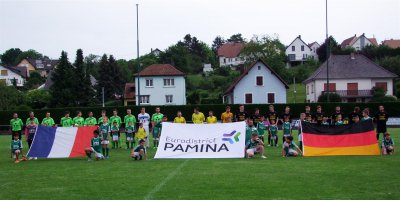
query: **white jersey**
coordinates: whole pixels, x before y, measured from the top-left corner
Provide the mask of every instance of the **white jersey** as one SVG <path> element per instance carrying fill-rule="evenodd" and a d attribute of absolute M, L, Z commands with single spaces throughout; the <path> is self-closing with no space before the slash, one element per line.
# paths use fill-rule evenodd
<path fill-rule="evenodd" d="M 139 123 L 141 123 L 144 125 L 142 126 L 147 126 L 148 128 L 150 120 L 150 115 L 147 113 L 141 114 L 143 113 L 139 113 L 138 115 L 138 119 Z"/>

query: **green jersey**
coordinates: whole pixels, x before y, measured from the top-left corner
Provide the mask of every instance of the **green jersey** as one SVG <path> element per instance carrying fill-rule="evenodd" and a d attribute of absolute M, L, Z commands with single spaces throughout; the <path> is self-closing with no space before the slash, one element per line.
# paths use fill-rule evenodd
<path fill-rule="evenodd" d="M 84 126 L 84 118 L 82 117 L 74 117 L 73 120 L 73 124 L 79 126 L 77 127 Z"/>
<path fill-rule="evenodd" d="M 91 146 L 97 153 L 101 153 L 102 149 L 101 144 L 101 138 L 99 137 L 95 137 L 91 139 Z"/>
<path fill-rule="evenodd" d="M 118 126 L 114 126 L 114 124 L 111 128 L 111 132 L 113 136 L 118 136 L 119 129 Z"/>
<path fill-rule="evenodd" d="M 154 113 L 152 116 L 151 121 L 156 123 L 161 122 L 164 116 L 162 113 Z"/>
<path fill-rule="evenodd" d="M 102 125 L 104 121 L 104 118 L 102 117 L 101 116 L 98 120 L 98 125 Z M 109 124 L 110 123 L 110 119 L 107 123 Z"/>
<path fill-rule="evenodd" d="M 322 122 L 321 125 L 326 125 L 324 126 L 328 125 L 329 127 L 329 123 L 325 121 L 326 122 Z"/>
<path fill-rule="evenodd" d="M 12 140 L 11 144 L 10 148 L 11 146 L 11 150 L 19 150 L 23 148 L 23 144 L 22 144 L 21 140 L 17 139 L 19 140 Z"/>
<path fill-rule="evenodd" d="M 344 125 L 343 121 L 336 121 L 335 124 L 337 126 L 339 126 Z"/>
<path fill-rule="evenodd" d="M 62 117 L 60 123 L 62 127 L 71 127 L 73 124 L 72 118 L 71 117 L 67 117 L 66 119 L 66 117 Z"/>
<path fill-rule="evenodd" d="M 255 141 L 252 139 L 251 138 L 247 144 L 246 143 L 246 148 L 249 149 L 255 148 L 259 145 L 261 145 L 260 139 L 258 139 Z"/>
<path fill-rule="evenodd" d="M 107 124 L 101 124 L 99 127 L 101 135 L 104 140 L 108 140 L 108 135 L 111 131 L 111 129 L 109 125 Z"/>
<path fill-rule="evenodd" d="M 369 117 L 365 117 L 361 118 L 361 121 L 365 121 L 373 119 L 372 118 L 368 116 Z"/>
<path fill-rule="evenodd" d="M 251 139 L 251 137 L 253 133 L 257 133 L 258 134 L 257 128 L 253 126 L 249 127 L 251 126 L 247 126 L 246 129 L 246 138 L 245 136 L 246 145 Z"/>
<path fill-rule="evenodd" d="M 84 125 L 89 126 L 94 126 L 98 123 L 97 122 L 96 118 L 92 117 L 89 117 L 85 119 Z"/>
<path fill-rule="evenodd" d="M 132 126 L 127 126 L 125 130 L 126 132 L 126 136 L 129 137 L 133 137 L 134 129 L 134 127 Z"/>
<path fill-rule="evenodd" d="M 278 129 L 276 125 L 270 125 L 269 129 L 272 136 L 276 136 L 277 134 Z"/>
<path fill-rule="evenodd" d="M 54 126 L 55 122 L 54 122 L 53 118 L 49 117 L 45 117 L 45 119 L 44 117 L 41 124 L 43 125 L 50 126 Z"/>
<path fill-rule="evenodd" d="M 153 129 L 153 137 L 155 134 L 158 138 L 159 133 L 160 134 L 162 127 L 162 122 L 161 121 L 157 123 L 156 123 Z"/>
<path fill-rule="evenodd" d="M 39 125 L 39 122 L 37 118 L 35 116 L 33 119 L 35 124 L 38 125 Z M 31 118 L 27 118 L 26 123 L 26 125 L 30 124 L 30 122 Z"/>
<path fill-rule="evenodd" d="M 131 114 L 132 115 L 126 115 L 124 118 L 125 127 L 128 127 L 129 126 L 129 122 L 132 122 L 132 126 L 134 127 L 136 122 L 136 120 L 135 116 Z"/>
<path fill-rule="evenodd" d="M 295 150 L 296 150 L 296 146 L 298 148 L 296 144 L 293 142 L 288 143 L 285 141 L 283 145 L 283 149 L 286 153 L 287 156 L 288 154 L 290 149 Z"/>
<path fill-rule="evenodd" d="M 120 126 L 122 123 L 121 118 L 118 116 L 113 116 L 111 117 L 110 117 L 109 121 L 110 125 L 112 125 L 113 127 L 115 121 L 116 123 L 117 121 L 117 127 L 121 127 Z"/>
<path fill-rule="evenodd" d="M 262 122 L 258 122 L 257 125 L 257 129 L 259 137 L 260 136 L 264 136 L 264 132 L 266 128 L 265 124 Z"/>
<path fill-rule="evenodd" d="M 284 122 L 282 126 L 283 130 L 283 134 L 286 136 L 290 135 L 291 133 L 291 126 L 290 122 Z"/>
<path fill-rule="evenodd" d="M 22 129 L 23 123 L 21 119 L 19 118 L 14 118 L 10 120 L 10 124 L 12 129 L 12 131 L 21 131 Z"/>

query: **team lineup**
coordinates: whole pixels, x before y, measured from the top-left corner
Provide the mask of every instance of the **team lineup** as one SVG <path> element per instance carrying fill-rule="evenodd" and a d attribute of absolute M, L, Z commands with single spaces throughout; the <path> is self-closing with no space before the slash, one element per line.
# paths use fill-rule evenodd
<path fill-rule="evenodd" d="M 346 115 L 342 112 L 340 106 L 337 106 L 334 113 L 329 116 L 324 113 L 321 106 L 317 106 L 316 112 L 312 113 L 309 106 L 305 106 L 305 111 L 301 113 L 297 121 L 294 121 L 289 106 L 285 107 L 283 114 L 279 115 L 275 110 L 273 105 L 270 105 L 265 115 L 261 114 L 259 109 L 255 109 L 254 114 L 250 115 L 245 111 L 244 105 L 240 105 L 239 110 L 236 114 L 231 112 L 229 105 L 221 115 L 220 122 L 227 123 L 245 121 L 246 125 L 245 148 L 245 157 L 250 158 L 259 153 L 261 158 L 267 158 L 264 154 L 265 147 L 278 147 L 279 139 L 278 130 L 282 130 L 282 157 L 289 157 L 301 155 L 303 147 L 301 129 L 297 126 L 301 121 L 318 124 L 322 126 L 341 126 L 356 123 L 360 121 L 373 120 L 377 123 L 377 128 L 376 135 L 378 142 L 380 134 L 384 135 L 381 145 L 381 150 L 383 155 L 389 155 L 394 153 L 394 143 L 387 131 L 386 124 L 388 119 L 388 115 L 385 111 L 383 106 L 379 106 L 379 111 L 371 118 L 368 107 L 360 112 L 360 107 L 355 107 L 353 112 Z M 117 109 L 113 110 L 112 116 L 108 117 L 106 111 L 101 111 L 101 117 L 97 119 L 93 116 L 93 112 L 89 112 L 86 119 L 82 117 L 82 112 L 77 111 L 75 118 L 71 118 L 69 112 L 65 112 L 59 123 L 61 127 L 68 127 L 97 126 L 98 128 L 93 132 L 90 147 L 84 148 L 89 161 L 92 160 L 92 154 L 96 160 L 109 159 L 110 155 L 110 141 L 112 149 L 122 148 L 121 143 L 121 133 L 125 134 L 125 148 L 131 151 L 131 157 L 135 160 L 144 160 L 148 159 L 147 153 L 146 149 L 150 148 L 150 141 L 152 138 L 154 149 L 158 147 L 163 122 L 167 122 L 168 118 L 161 113 L 160 107 L 156 107 L 155 112 L 151 116 L 146 112 L 145 108 L 141 108 L 137 118 L 132 113 L 132 109 L 127 109 L 125 117 L 122 119 L 118 114 Z M 11 148 L 11 156 L 17 164 L 21 159 L 26 160 L 23 152 L 22 133 L 24 132 L 25 138 L 29 149 L 31 146 L 38 126 L 56 127 L 57 125 L 48 111 L 40 124 L 33 112 L 30 112 L 25 125 L 16 112 L 10 121 L 12 137 Z M 207 118 L 198 108 L 195 108 L 192 117 L 192 124 L 213 124 L 219 122 L 213 111 L 209 111 Z M 187 122 L 180 111 L 178 111 L 172 123 L 185 123 Z M 298 129 L 298 146 L 293 140 L 293 129 Z M 29 160 L 38 159 L 34 157 L 30 157 Z"/>

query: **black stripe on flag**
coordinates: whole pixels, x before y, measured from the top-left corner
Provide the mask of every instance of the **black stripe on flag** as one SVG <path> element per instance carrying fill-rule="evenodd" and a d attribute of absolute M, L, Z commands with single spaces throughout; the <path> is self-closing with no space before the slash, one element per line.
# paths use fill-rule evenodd
<path fill-rule="evenodd" d="M 350 134 L 354 134 L 367 132 L 372 130 L 373 132 L 374 128 L 374 124 L 373 124 L 372 120 L 365 120 L 367 121 L 362 121 L 354 124 L 348 125 L 344 125 L 338 126 L 332 125 L 326 126 L 328 125 L 320 125 L 307 122 L 301 122 L 302 128 L 302 132 L 312 134 L 329 135 Z"/>

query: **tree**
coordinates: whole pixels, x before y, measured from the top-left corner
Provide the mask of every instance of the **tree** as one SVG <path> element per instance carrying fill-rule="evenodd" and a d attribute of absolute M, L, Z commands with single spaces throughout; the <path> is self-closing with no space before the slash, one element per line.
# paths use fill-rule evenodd
<path fill-rule="evenodd" d="M 244 42 L 245 40 L 243 38 L 241 33 L 238 33 L 233 35 L 226 41 L 231 42 L 236 42 L 234 43 Z"/>
<path fill-rule="evenodd" d="M 0 101 L 0 110 L 11 110 L 21 106 L 26 105 L 26 95 L 23 93 L 19 91 L 13 86 L 7 86 L 4 84 L 0 84 L 0 92 L 1 96 Z"/>
<path fill-rule="evenodd" d="M 124 80 L 118 65 L 113 55 L 110 55 L 108 61 L 111 72 L 110 76 L 112 77 L 112 83 L 111 87 L 113 88 L 113 96 L 120 95 L 124 94 L 123 93 L 124 84 L 126 81 Z"/>
<path fill-rule="evenodd" d="M 18 63 L 22 60 L 27 58 L 34 59 L 46 59 L 44 58 L 48 59 L 48 57 L 46 56 L 42 56 L 44 55 L 32 49 L 28 49 L 30 50 L 25 51 L 18 55 L 18 57 L 16 59 L 16 63 Z"/>
<path fill-rule="evenodd" d="M 119 94 L 119 96 L 122 92 L 122 84 L 124 84 L 119 81 L 121 77 L 121 76 L 117 67 L 116 62 L 113 56 L 110 56 L 108 59 L 106 54 L 104 54 L 101 59 L 100 62 L 100 68 L 99 73 L 100 73 L 97 86 L 97 91 L 99 99 L 101 99 L 102 95 L 102 88 L 104 88 L 104 93 L 105 101 L 107 101 L 115 98 L 115 94 Z"/>
<path fill-rule="evenodd" d="M 340 95 L 339 95 L 335 93 L 329 93 L 329 102 L 341 102 L 341 99 Z M 328 94 L 326 93 L 321 94 L 318 98 L 318 102 L 322 103 L 323 102 L 327 102 L 327 98 Z"/>
<path fill-rule="evenodd" d="M 28 104 L 34 109 L 41 109 L 48 105 L 49 104 L 51 100 L 51 96 L 48 91 L 44 90 L 40 90 L 36 89 L 37 90 L 32 90 L 27 92 L 27 94 Z"/>
<path fill-rule="evenodd" d="M 400 76 L 400 55 L 392 57 L 385 57 L 379 61 L 379 64 L 386 69 Z"/>
<path fill-rule="evenodd" d="M 18 48 L 12 48 L 5 51 L 3 55 L 2 53 L 1 59 L 1 63 L 4 65 L 16 65 L 17 59 L 17 57 L 23 52 Z"/>
<path fill-rule="evenodd" d="M 354 49 L 350 48 L 345 49 L 341 49 L 341 47 L 337 42 L 333 36 L 331 36 L 317 49 L 317 53 L 319 60 L 321 63 L 326 61 L 327 55 L 327 43 L 329 43 L 329 51 L 330 53 L 335 55 L 342 54 L 349 54 L 352 52 L 354 52 Z"/>
<path fill-rule="evenodd" d="M 45 78 L 42 77 L 38 72 L 34 71 L 33 71 L 29 73 L 29 77 L 28 77 L 26 82 L 25 84 L 25 88 L 29 90 L 29 89 L 33 89 L 37 88 L 45 82 Z"/>
<path fill-rule="evenodd" d="M 51 102 L 52 107 L 62 106 L 64 107 L 68 106 L 72 106 L 76 105 L 75 85 L 74 74 L 74 68 L 68 60 L 67 53 L 64 51 L 62 51 L 59 63 L 55 69 L 52 78 L 53 84 L 50 88 L 50 93 L 52 97 Z"/>
<path fill-rule="evenodd" d="M 76 53 L 76 59 L 74 65 L 75 77 L 74 75 L 75 82 L 74 86 L 76 105 L 82 106 L 86 106 L 90 104 L 94 96 L 95 96 L 94 91 L 92 87 L 90 79 L 90 75 L 87 71 L 87 70 L 86 66 L 84 62 L 83 51 L 79 48 Z"/>
<path fill-rule="evenodd" d="M 220 36 L 217 36 L 213 41 L 212 48 L 211 46 L 212 50 L 217 57 L 218 55 L 218 49 L 226 42 L 224 38 Z"/>

